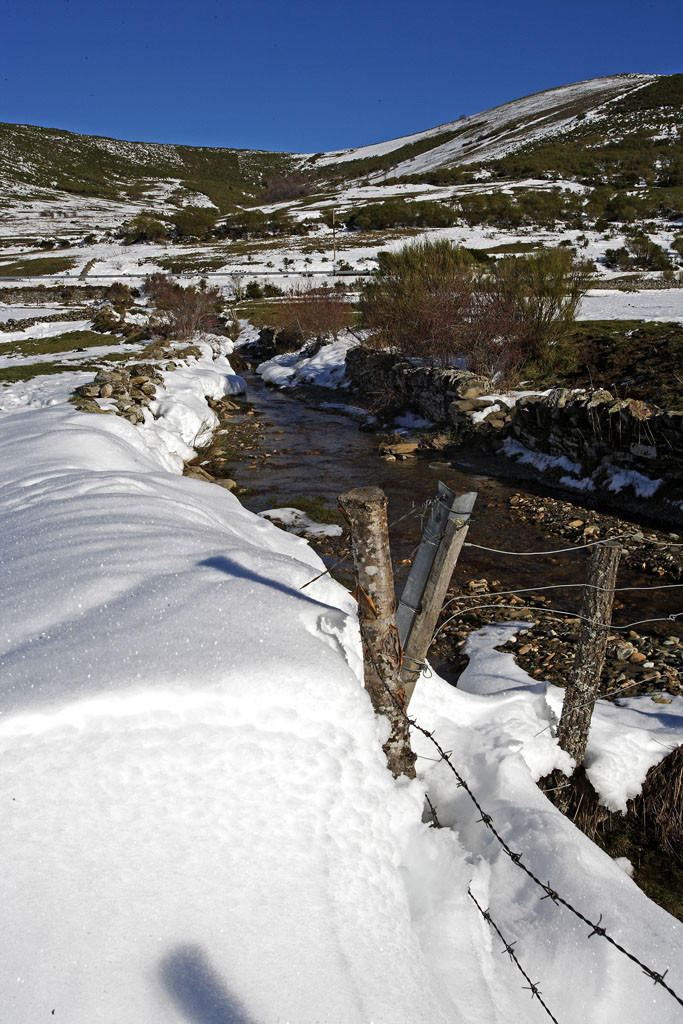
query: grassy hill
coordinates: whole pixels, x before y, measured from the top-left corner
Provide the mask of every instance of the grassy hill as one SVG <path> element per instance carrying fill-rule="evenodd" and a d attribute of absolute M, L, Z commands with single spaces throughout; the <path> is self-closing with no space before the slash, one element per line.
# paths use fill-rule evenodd
<path fill-rule="evenodd" d="M 141 199 L 155 186 L 163 185 L 170 200 L 181 200 L 186 192 L 203 194 L 223 211 L 229 210 L 247 194 L 259 192 L 266 178 L 289 173 L 297 161 L 291 155 L 272 152 L 131 142 L 82 135 L 35 126 L 0 124 L 0 176 L 8 186 L 20 184 L 54 192 L 114 200 Z"/>

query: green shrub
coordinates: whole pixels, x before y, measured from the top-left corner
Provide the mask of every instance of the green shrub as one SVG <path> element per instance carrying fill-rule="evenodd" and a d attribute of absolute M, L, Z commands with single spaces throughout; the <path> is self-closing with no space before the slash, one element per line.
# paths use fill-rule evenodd
<path fill-rule="evenodd" d="M 284 294 L 281 288 L 268 282 L 261 284 L 255 280 L 251 280 L 246 286 L 244 290 L 244 298 L 252 300 L 258 300 L 264 298 L 280 297 Z"/>
<path fill-rule="evenodd" d="M 608 269 L 629 270 L 633 268 L 632 260 L 626 247 L 621 247 L 617 248 L 609 248 L 605 251 L 604 264 Z"/>
<path fill-rule="evenodd" d="M 259 210 L 243 210 L 227 218 L 224 224 L 215 230 L 217 235 L 234 239 L 249 238 L 265 238 L 275 236 L 307 234 L 309 224 L 305 222 L 298 222 L 293 219 L 284 211 L 280 210 L 267 214 Z"/>
<path fill-rule="evenodd" d="M 184 206 L 173 217 L 172 222 L 179 238 L 195 238 L 202 239 L 207 237 L 212 232 L 218 216 L 218 211 L 212 207 Z"/>
<path fill-rule="evenodd" d="M 625 242 L 632 259 L 632 263 L 635 268 L 644 270 L 661 271 L 672 269 L 671 261 L 662 247 L 653 241 L 643 232 L 637 232 Z"/>
<path fill-rule="evenodd" d="M 167 226 L 151 214 L 144 213 L 123 224 L 119 230 L 118 234 L 126 245 L 140 242 L 153 241 L 159 241 L 167 236 Z"/>
<path fill-rule="evenodd" d="M 408 356 L 416 357 L 445 366 L 457 359 L 467 359 L 471 367 L 501 374 L 505 371 L 505 345 L 498 342 L 508 332 L 503 325 L 505 310 L 491 293 L 478 287 L 480 272 L 472 254 L 441 240 L 407 246 L 395 253 L 379 253 L 377 278 L 363 284 L 359 302 L 362 325 L 369 333 L 371 343 L 378 347 L 395 349 Z M 482 348 L 487 345 L 490 350 L 485 354 Z M 513 353 L 510 345 L 506 353 Z"/>
<path fill-rule="evenodd" d="M 370 343 L 445 366 L 458 362 L 503 384 L 510 381 L 521 366 L 551 366 L 574 323 L 576 308 L 589 283 L 591 268 L 586 264 L 575 262 L 570 251 L 559 247 L 534 256 L 504 259 L 493 265 L 491 270 L 475 262 L 471 254 L 442 240 L 408 246 L 395 253 L 380 253 L 377 277 L 363 285 L 360 298 L 362 325 L 369 333 Z"/>
<path fill-rule="evenodd" d="M 345 217 L 344 224 L 350 230 L 382 230 L 395 227 L 450 227 L 457 221 L 453 210 L 441 203 L 430 201 L 409 202 L 400 198 L 372 204 L 349 212 Z M 332 227 L 332 214 L 329 212 L 324 215 L 323 220 Z"/>

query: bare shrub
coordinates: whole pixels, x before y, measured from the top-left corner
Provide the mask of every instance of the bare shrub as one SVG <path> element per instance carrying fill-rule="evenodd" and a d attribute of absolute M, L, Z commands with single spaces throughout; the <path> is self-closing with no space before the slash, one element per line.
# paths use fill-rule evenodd
<path fill-rule="evenodd" d="M 270 178 L 265 181 L 265 191 L 263 197 L 265 202 L 275 202 L 299 198 L 305 196 L 309 190 L 309 184 L 305 176 L 298 172 L 294 172 L 287 176 Z"/>
<path fill-rule="evenodd" d="M 217 316 L 224 304 L 220 290 L 216 287 L 194 286 L 182 287 L 169 276 L 157 273 L 147 278 L 145 284 L 145 291 L 160 312 L 165 315 L 165 334 L 181 339 L 186 339 L 199 332 L 214 330 L 217 324 Z"/>
<path fill-rule="evenodd" d="M 533 256 L 503 259 L 495 268 L 495 279 L 500 292 L 517 308 L 516 316 L 522 326 L 520 338 L 526 363 L 533 363 L 541 370 L 551 368 L 573 327 L 578 306 L 589 285 L 593 267 L 589 263 L 576 260 L 570 250 L 558 246 Z"/>
<path fill-rule="evenodd" d="M 280 305 L 278 311 L 278 322 L 281 329 L 289 333 L 296 333 L 303 342 L 335 338 L 349 324 L 351 316 L 351 307 L 344 293 L 336 289 L 325 287 L 316 287 L 308 289 L 298 288 L 292 290 L 287 300 Z"/>
<path fill-rule="evenodd" d="M 511 384 L 522 365 L 533 363 L 544 368 L 551 364 L 557 346 L 569 334 L 578 303 L 588 284 L 588 269 L 575 263 L 565 248 L 526 259 L 505 260 L 491 270 L 477 263 L 468 251 L 453 246 L 445 240 L 408 246 L 396 253 L 380 253 L 378 277 L 363 286 L 360 302 L 362 324 L 369 332 L 371 345 L 387 348 L 443 366 L 461 365 L 490 377 L 499 384 Z"/>

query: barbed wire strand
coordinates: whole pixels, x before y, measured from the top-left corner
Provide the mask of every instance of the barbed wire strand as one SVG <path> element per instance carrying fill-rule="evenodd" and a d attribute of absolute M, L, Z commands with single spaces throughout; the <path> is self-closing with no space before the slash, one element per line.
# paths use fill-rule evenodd
<path fill-rule="evenodd" d="M 315 582 L 333 571 L 338 566 L 348 559 L 350 555 L 350 552 L 347 547 L 342 553 L 331 565 L 314 577 L 302 585 L 298 590 L 302 591 Z"/>
<path fill-rule="evenodd" d="M 529 989 L 533 998 L 537 998 L 543 1008 L 554 1024 L 560 1024 L 553 1014 L 543 999 L 537 983 L 532 982 L 531 978 L 522 966 L 514 950 L 515 942 L 509 942 L 504 936 L 499 927 L 493 919 L 490 912 L 490 908 L 484 910 L 468 886 L 467 894 L 472 901 L 483 918 L 496 933 L 503 943 L 504 947 L 500 953 L 507 953 L 528 984 L 525 988 Z M 442 827 L 435 808 L 428 794 L 426 794 L 425 799 L 432 818 L 432 827 L 441 829 Z"/>
<path fill-rule="evenodd" d="M 528 988 L 532 997 L 537 999 L 547 1015 L 555 1024 L 559 1024 L 557 1019 L 549 1008 L 542 996 L 538 982 L 534 982 L 521 964 L 514 950 L 515 942 L 508 942 L 491 915 L 490 909 L 484 910 L 468 886 L 467 894 L 472 901 L 483 918 L 496 933 L 503 943 L 502 953 L 507 953 L 511 960 L 528 983 L 524 988 Z"/>
<path fill-rule="evenodd" d="M 302 591 L 312 584 L 330 573 L 338 566 L 348 559 L 351 553 L 347 547 L 335 562 L 317 575 L 302 585 L 298 590 Z M 434 504 L 435 499 L 429 499 L 421 505 L 413 507 L 409 512 L 391 522 L 388 526 L 389 530 L 402 521 L 408 518 L 422 516 L 430 505 Z"/>
<path fill-rule="evenodd" d="M 625 683 L 618 687 L 605 693 L 600 693 L 589 700 L 570 709 L 566 713 L 567 717 L 576 713 L 591 704 L 595 705 L 598 700 L 602 700 L 614 695 L 624 690 L 629 689 L 639 685 L 639 680 L 635 679 L 630 679 Z M 535 734 L 533 738 L 536 738 L 553 727 L 553 723 L 549 723 L 545 727 Z M 677 748 L 673 748 L 664 747 L 671 752 Z M 546 793 L 552 790 L 545 790 Z M 659 745 L 665 746 L 663 743 Z"/>
<path fill-rule="evenodd" d="M 481 816 L 479 820 L 490 831 L 510 860 L 534 882 L 544 893 L 540 900 L 550 899 L 556 905 L 561 905 L 591 929 L 588 939 L 595 935 L 603 938 L 632 962 L 636 964 L 654 983 L 663 987 L 682 1008 L 683 1000 L 665 980 L 668 968 L 663 972 L 656 971 L 647 965 L 610 935 L 606 927 L 602 925 L 602 913 L 596 922 L 590 919 L 563 897 L 550 885 L 550 881 L 543 883 L 531 869 L 522 861 L 522 852 L 515 852 L 500 834 L 494 823 L 492 816 L 486 812 L 464 777 L 459 772 L 444 749 L 431 731 L 426 729 L 407 713 L 401 701 L 386 682 L 378 666 L 370 643 L 360 621 L 361 634 L 378 678 L 400 714 L 409 726 L 429 740 L 457 781 L 459 788 L 463 788 Z"/>

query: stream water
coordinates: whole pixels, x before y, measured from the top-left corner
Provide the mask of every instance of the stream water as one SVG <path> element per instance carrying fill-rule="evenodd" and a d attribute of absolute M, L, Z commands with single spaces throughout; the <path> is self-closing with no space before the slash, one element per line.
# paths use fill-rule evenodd
<path fill-rule="evenodd" d="M 474 452 L 471 465 L 452 466 L 435 451 L 432 458 L 389 462 L 378 457 L 378 434 L 361 432 L 352 417 L 330 409 L 320 409 L 263 384 L 261 377 L 249 370 L 243 374 L 248 384 L 247 396 L 259 421 L 260 449 L 252 460 L 237 461 L 231 471 L 239 486 L 253 491 L 240 500 L 253 511 L 295 505 L 297 497 L 317 497 L 335 507 L 338 495 L 351 488 L 373 484 L 387 493 L 392 555 L 397 568 L 397 591 L 410 568 L 401 565 L 419 544 L 422 524 L 419 516 L 407 514 L 434 496 L 439 479 L 454 491 L 476 491 L 478 495 L 467 541 L 509 551 L 541 551 L 572 546 L 565 538 L 510 516 L 509 499 L 515 494 L 548 494 L 541 481 L 519 485 L 497 479 L 482 468 L 486 463 Z M 499 580 L 505 590 L 559 583 L 584 583 L 590 551 L 527 558 L 464 547 L 453 579 L 458 582 L 482 578 Z M 621 594 L 614 611 L 614 624 L 670 614 L 683 609 L 683 589 Z M 618 586 L 649 586 L 673 581 L 639 573 L 621 563 Z M 578 610 L 582 592 L 578 589 L 552 592 L 553 605 L 561 609 Z M 652 627 L 659 632 L 680 634 L 683 620 Z M 329 400 L 332 404 L 340 393 L 330 392 Z"/>

